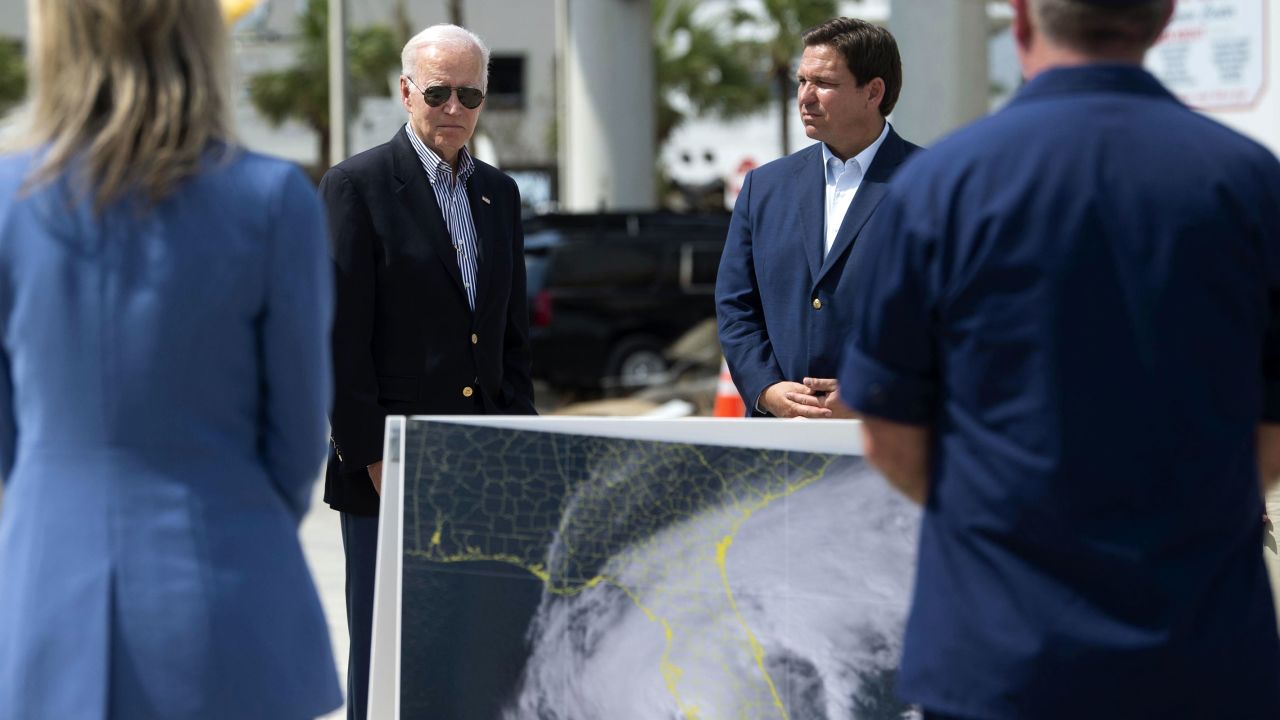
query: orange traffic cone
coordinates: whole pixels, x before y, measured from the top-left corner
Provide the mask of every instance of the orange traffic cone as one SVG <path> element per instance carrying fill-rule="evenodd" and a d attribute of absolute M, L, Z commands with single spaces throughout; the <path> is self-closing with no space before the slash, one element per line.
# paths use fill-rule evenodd
<path fill-rule="evenodd" d="M 745 405 L 734 384 L 726 361 L 722 357 L 722 363 L 720 371 L 713 413 L 714 417 L 736 417 L 740 418 L 745 416 Z"/>

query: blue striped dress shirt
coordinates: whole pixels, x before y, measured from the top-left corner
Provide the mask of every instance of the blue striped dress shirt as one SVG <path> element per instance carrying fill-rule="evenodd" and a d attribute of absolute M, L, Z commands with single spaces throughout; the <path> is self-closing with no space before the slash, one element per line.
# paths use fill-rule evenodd
<path fill-rule="evenodd" d="M 423 165 L 441 210 L 453 244 L 457 252 L 457 259 L 470 309 L 475 312 L 478 244 L 466 186 L 468 180 L 475 168 L 474 161 L 464 146 L 459 153 L 459 171 L 455 179 L 452 167 L 423 143 L 407 122 L 405 130 Z"/>

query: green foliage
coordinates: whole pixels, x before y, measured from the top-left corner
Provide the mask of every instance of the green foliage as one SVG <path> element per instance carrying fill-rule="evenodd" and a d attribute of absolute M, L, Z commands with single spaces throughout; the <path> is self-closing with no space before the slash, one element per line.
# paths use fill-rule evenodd
<path fill-rule="evenodd" d="M 729 119 L 752 113 L 768 105 L 771 98 L 782 97 L 784 148 L 787 126 L 795 107 L 790 104 L 794 61 L 803 50 L 802 32 L 837 15 L 837 0 L 763 0 L 759 4 L 732 0 L 723 14 L 699 13 L 697 0 L 653 0 L 657 89 L 657 132 L 659 145 L 691 114 L 705 114 Z M 687 96 L 694 110 L 685 113 L 671 103 L 671 94 Z"/>
<path fill-rule="evenodd" d="M 755 52 L 763 61 L 765 72 L 774 84 L 775 96 L 781 98 L 781 145 L 784 155 L 789 153 L 789 124 L 794 112 L 793 77 L 793 63 L 803 50 L 802 36 L 805 31 L 837 15 L 837 0 L 762 0 L 763 12 L 755 12 L 735 6 L 731 20 L 733 24 L 768 39 L 754 43 Z"/>
<path fill-rule="evenodd" d="M 0 113 L 6 112 L 25 98 L 27 78 L 24 58 L 20 43 L 10 39 L 0 39 Z"/>
<path fill-rule="evenodd" d="M 407 38 L 399 41 L 392 29 L 383 25 L 375 25 L 353 31 L 348 40 L 348 58 L 351 77 L 352 91 L 356 97 L 386 95 L 391 92 L 388 78 L 391 71 L 400 68 L 400 53 Z"/>
<path fill-rule="evenodd" d="M 731 13 L 731 22 L 737 27 L 747 29 L 767 39 L 753 44 L 766 64 L 770 75 L 776 77 L 780 70 L 790 75 L 794 60 L 803 50 L 802 36 L 805 31 L 837 15 L 837 0 L 762 0 L 763 12 L 744 9 L 737 1 Z"/>
<path fill-rule="evenodd" d="M 732 38 L 732 28 L 727 28 L 714 17 L 696 16 L 698 4 L 695 0 L 654 0 L 655 69 L 657 92 L 656 122 L 658 145 L 664 143 L 672 131 L 692 115 L 710 115 L 731 119 L 755 112 L 768 102 L 769 90 L 759 74 L 753 46 Z M 684 95 L 692 106 L 692 111 L 683 111 L 672 104 L 672 94 Z"/>
<path fill-rule="evenodd" d="M 330 133 L 329 109 L 328 6 L 327 0 L 309 0 L 299 20 L 300 39 L 296 65 L 285 70 L 261 73 L 249 79 L 248 88 L 250 100 L 259 113 L 270 123 L 278 125 L 288 120 L 296 120 L 315 130 L 319 136 L 321 169 L 329 167 L 328 144 Z M 382 95 L 390 93 L 389 74 L 400 65 L 401 42 L 391 28 L 381 25 L 373 25 L 349 32 L 347 40 L 348 66 L 353 97 Z"/>

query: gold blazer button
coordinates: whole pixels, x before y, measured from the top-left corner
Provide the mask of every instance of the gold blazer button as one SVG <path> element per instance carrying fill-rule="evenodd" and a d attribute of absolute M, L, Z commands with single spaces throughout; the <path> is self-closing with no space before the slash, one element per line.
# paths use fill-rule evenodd
<path fill-rule="evenodd" d="M 819 311 L 822 307 L 822 302 L 819 298 L 814 298 L 812 304 L 814 309 Z"/>
<path fill-rule="evenodd" d="M 464 397 L 469 398 L 473 396 L 474 392 L 473 388 L 469 386 L 464 387 L 462 393 Z"/>

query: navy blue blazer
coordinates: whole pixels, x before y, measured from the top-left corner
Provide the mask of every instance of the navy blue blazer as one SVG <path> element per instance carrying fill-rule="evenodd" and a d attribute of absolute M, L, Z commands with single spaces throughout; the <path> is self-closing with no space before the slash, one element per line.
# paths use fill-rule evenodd
<path fill-rule="evenodd" d="M 891 127 L 847 212 L 830 252 L 823 260 L 825 177 L 820 142 L 748 173 L 735 206 L 717 278 L 716 300 L 720 342 L 734 381 L 751 415 L 762 415 L 753 408 L 762 391 L 781 380 L 799 382 L 805 377 L 834 378 L 851 318 L 855 295 L 847 277 L 850 252 L 883 196 L 893 172 L 919 147 L 904 140 Z"/>
<path fill-rule="evenodd" d="M 475 311 L 470 310 L 450 234 L 422 164 L 402 127 L 389 142 L 357 155 L 328 170 L 320 185 L 332 236 L 337 292 L 333 339 L 335 397 L 332 418 L 332 449 L 326 479 L 325 499 L 334 509 L 358 515 L 376 515 L 379 502 L 365 467 L 381 459 L 385 418 L 389 414 L 530 414 L 534 413 L 520 198 L 515 181 L 497 169 L 478 160 L 467 186 L 479 252 Z"/>

